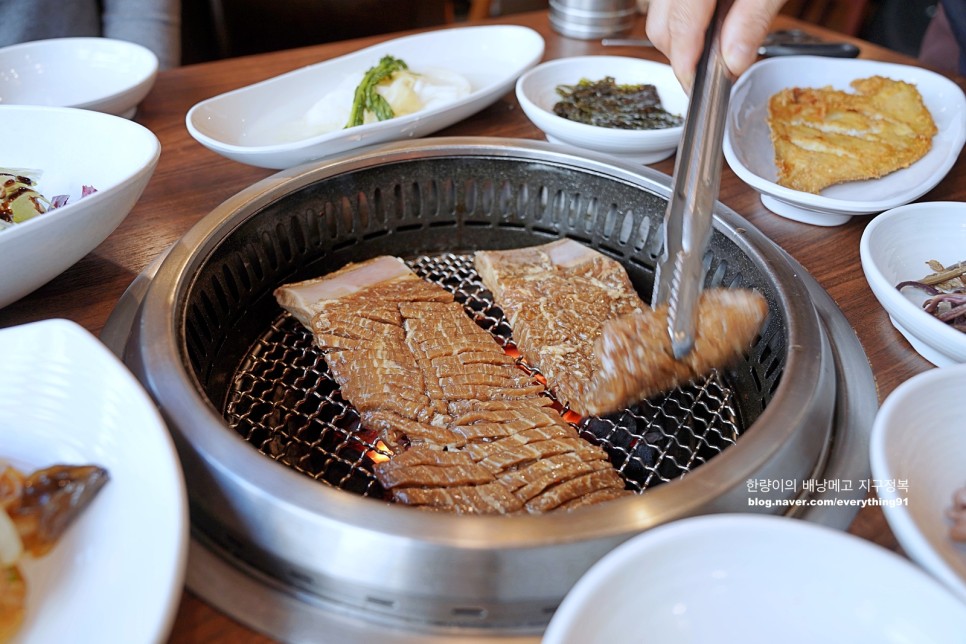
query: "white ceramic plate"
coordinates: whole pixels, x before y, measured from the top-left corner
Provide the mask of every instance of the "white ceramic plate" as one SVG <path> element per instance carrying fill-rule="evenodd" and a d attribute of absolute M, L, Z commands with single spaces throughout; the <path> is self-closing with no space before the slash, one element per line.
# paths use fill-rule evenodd
<path fill-rule="evenodd" d="M 637 58 L 613 56 L 585 56 L 553 60 L 540 65 L 522 75 L 516 85 L 516 95 L 524 111 L 534 124 L 544 132 L 548 140 L 608 154 L 633 162 L 652 163 L 665 159 L 675 152 L 683 131 L 683 126 L 650 130 L 629 130 L 599 127 L 569 120 L 554 114 L 553 107 L 561 98 L 555 89 L 560 85 L 573 85 L 584 79 L 597 81 L 611 75 L 618 84 L 650 84 L 656 86 L 663 108 L 669 112 L 685 117 L 688 107 L 688 98 L 669 65 Z"/>
<path fill-rule="evenodd" d="M 186 497 L 182 474 L 170 436 L 154 404 L 127 369 L 99 341 L 75 323 L 64 320 L 51 320 L 0 330 L 0 457 L 27 471 L 59 463 L 99 465 L 107 469 L 111 478 L 51 552 L 39 559 L 27 559 L 22 566 L 28 585 L 26 620 L 15 642 L 45 644 L 51 642 L 112 642 L 141 643 L 164 641 L 169 630 L 182 592 L 188 533 Z"/>
<path fill-rule="evenodd" d="M 191 108 L 186 117 L 187 128 L 192 136 L 206 147 L 233 160 L 260 167 L 283 169 L 358 147 L 400 139 L 425 136 L 459 121 L 487 107 L 509 91 L 520 74 L 537 63 L 544 52 L 544 40 L 533 29 L 517 26 L 480 26 L 446 29 L 390 40 L 344 56 L 293 71 L 274 78 L 202 101 Z M 411 70 L 439 68 L 458 73 L 469 81 L 471 90 L 469 94 L 445 104 L 388 120 L 314 135 L 294 127 L 317 102 L 351 75 L 360 74 L 379 62 L 383 55 L 391 55 L 406 62 Z"/>
<path fill-rule="evenodd" d="M 760 193 L 763 205 L 776 214 L 805 223 L 830 226 L 843 224 L 853 216 L 873 214 L 911 202 L 929 191 L 947 174 L 958 157 L 966 138 L 966 99 L 957 85 L 939 74 L 917 67 L 857 59 L 840 59 L 805 56 L 774 57 L 758 62 L 739 78 L 733 89 L 724 142 L 724 154 L 732 170 L 744 181 Z M 828 187 L 818 195 L 786 188 L 775 183 L 777 175 L 767 119 L 767 103 L 772 95 L 787 87 L 831 87 L 852 92 L 849 84 L 852 80 L 880 75 L 916 85 L 939 130 L 929 153 L 911 166 L 875 180 L 848 182 Z"/>
<path fill-rule="evenodd" d="M 938 644 L 965 641 L 966 606 L 926 573 L 901 556 L 852 535 L 797 519 L 747 514 L 723 514 L 680 520 L 648 531 L 615 548 L 588 571 L 565 597 L 545 632 L 544 644 L 617 644 L 636 642 L 678 643 L 811 644 L 818 642 L 909 642 Z"/>
<path fill-rule="evenodd" d="M 922 303 L 928 296 L 916 289 L 906 287 L 901 292 L 894 287 L 901 282 L 919 279 L 933 272 L 926 264 L 926 260 L 937 260 L 945 266 L 966 260 L 966 204 L 957 202 L 924 202 L 895 208 L 876 216 L 866 227 L 860 241 L 860 257 L 863 270 L 874 295 L 889 315 L 893 324 L 919 354 L 937 366 L 946 366 L 966 362 L 966 335 L 922 310 Z"/>
<path fill-rule="evenodd" d="M 0 104 L 38 105 L 83 108 L 131 118 L 134 114 L 137 106 L 154 85 L 159 65 L 156 55 L 144 46 L 122 40 L 97 37 L 75 37 L 33 41 L 0 48 Z"/>
<path fill-rule="evenodd" d="M 966 544 L 953 542 L 949 537 L 950 524 L 945 515 L 955 491 L 966 486 L 966 424 L 963 420 L 961 400 L 966 388 L 966 364 L 944 369 L 934 369 L 915 376 L 898 387 L 885 400 L 874 421 L 870 445 L 871 470 L 875 480 L 896 483 L 894 488 L 880 487 L 876 493 L 885 503 L 882 509 L 891 528 L 907 554 L 966 602 Z"/>
<path fill-rule="evenodd" d="M 155 135 L 142 126 L 126 119 L 92 111 L 70 108 L 0 105 L 0 130 L 3 140 L 0 150 L 0 168 L 40 171 L 37 188 L 46 197 L 65 194 L 70 196 L 67 205 L 35 218 L 0 231 L 0 306 L 5 306 L 41 286 L 74 264 L 101 243 L 127 216 L 150 180 L 160 155 L 160 145 Z M 81 199 L 83 185 L 93 186 L 98 192 Z"/>

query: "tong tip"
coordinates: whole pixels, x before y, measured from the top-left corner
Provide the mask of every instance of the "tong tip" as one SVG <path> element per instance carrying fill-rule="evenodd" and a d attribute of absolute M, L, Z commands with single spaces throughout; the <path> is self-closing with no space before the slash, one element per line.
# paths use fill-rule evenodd
<path fill-rule="evenodd" d="M 692 336 L 683 332 L 672 332 L 671 342 L 674 359 L 680 361 L 689 355 L 693 349 L 694 345 L 694 340 Z"/>

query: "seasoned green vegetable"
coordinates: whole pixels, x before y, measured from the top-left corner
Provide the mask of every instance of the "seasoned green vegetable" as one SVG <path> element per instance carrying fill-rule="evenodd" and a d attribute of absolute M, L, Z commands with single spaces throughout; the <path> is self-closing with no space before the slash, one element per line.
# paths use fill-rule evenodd
<path fill-rule="evenodd" d="M 348 122 L 345 127 L 347 128 L 363 124 L 365 120 L 365 115 L 367 111 L 375 115 L 377 119 L 381 121 L 393 118 L 395 114 L 388 102 L 376 91 L 376 87 L 385 80 L 391 79 L 392 75 L 399 71 L 409 69 L 405 62 L 390 55 L 385 55 L 377 65 L 367 70 L 361 82 L 356 88 Z"/>
<path fill-rule="evenodd" d="M 602 127 L 622 129 L 658 129 L 678 126 L 683 123 L 683 117 L 668 112 L 663 108 L 656 87 L 649 84 L 632 85 L 616 83 L 614 78 L 609 76 L 597 81 L 582 79 L 575 85 L 558 85 L 556 91 L 563 98 L 554 105 L 553 112 L 559 116 L 578 122 Z"/>

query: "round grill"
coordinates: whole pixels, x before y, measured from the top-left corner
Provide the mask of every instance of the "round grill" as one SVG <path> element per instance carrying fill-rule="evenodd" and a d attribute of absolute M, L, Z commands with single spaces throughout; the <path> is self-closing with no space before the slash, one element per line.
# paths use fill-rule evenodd
<path fill-rule="evenodd" d="M 261 584 L 331 614 L 398 630 L 451 637 L 539 632 L 576 578 L 605 553 L 634 534 L 670 520 L 706 512 L 781 510 L 749 505 L 749 481 L 765 478 L 799 482 L 821 475 L 828 462 L 852 464 L 833 450 L 855 442 L 835 432 L 836 421 L 854 425 L 856 395 L 847 396 L 828 332 L 812 301 L 825 301 L 787 256 L 737 215 L 718 204 L 711 244 L 704 260 L 707 285 L 750 287 L 765 295 L 770 309 L 763 331 L 742 361 L 732 368 L 609 417 L 582 419 L 577 426 L 585 437 L 603 446 L 636 495 L 574 511 L 533 516 L 479 517 L 422 511 L 386 502 L 370 468 L 380 446 L 359 425 L 358 415 L 341 397 L 308 333 L 279 309 L 272 292 L 281 284 L 319 276 L 351 263 L 387 254 L 403 257 L 417 273 L 453 291 L 474 320 L 505 344 L 512 342 L 508 326 L 472 268 L 473 250 L 518 248 L 568 236 L 620 261 L 646 302 L 660 248 L 669 179 L 650 170 L 600 158 L 578 157 L 555 145 L 499 139 L 428 139 L 373 148 L 274 175 L 237 195 L 204 218 L 175 245 L 153 275 L 135 282 L 136 314 L 118 306 L 104 333 L 126 343 L 124 359 L 160 405 L 175 438 L 187 479 L 195 538 Z M 757 498 L 791 499 L 804 488 L 777 485 Z M 866 384 L 852 362 L 850 380 Z"/>

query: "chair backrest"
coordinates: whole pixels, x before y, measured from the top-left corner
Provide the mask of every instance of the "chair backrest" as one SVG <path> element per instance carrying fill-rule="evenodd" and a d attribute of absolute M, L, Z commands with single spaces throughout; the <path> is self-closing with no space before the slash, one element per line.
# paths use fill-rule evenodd
<path fill-rule="evenodd" d="M 790 0 L 782 7 L 782 13 L 852 36 L 857 36 L 861 30 L 865 21 L 869 4 L 868 0 Z"/>
<path fill-rule="evenodd" d="M 449 0 L 208 0 L 217 44 L 217 55 L 222 58 L 304 46 L 423 27 L 445 24 L 453 16 Z"/>

